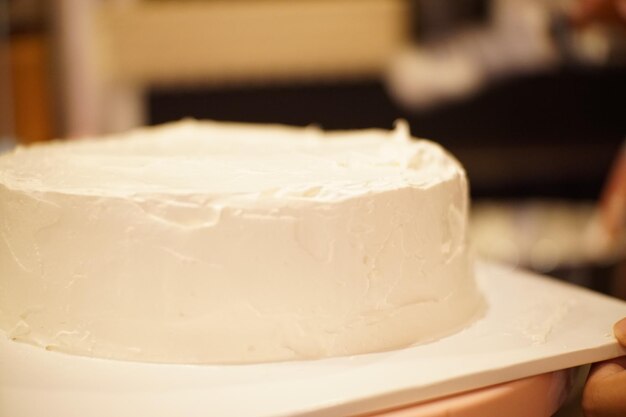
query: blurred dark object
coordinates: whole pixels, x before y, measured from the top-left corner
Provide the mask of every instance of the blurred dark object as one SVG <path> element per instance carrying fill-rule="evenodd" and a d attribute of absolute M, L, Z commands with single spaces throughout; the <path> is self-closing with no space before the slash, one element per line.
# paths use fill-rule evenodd
<path fill-rule="evenodd" d="M 411 7 L 413 11 L 413 34 L 416 41 L 423 42 L 435 41 L 440 40 L 468 26 L 483 25 L 489 21 L 490 0 L 411 0 Z"/>
<path fill-rule="evenodd" d="M 582 27 L 598 23 L 606 25 L 619 26 L 626 28 L 626 9 L 623 0 L 578 0 L 572 3 L 568 13 L 571 23 L 579 27 Z"/>
<path fill-rule="evenodd" d="M 8 3 L 4 0 L 0 0 L 0 91 L 4 92 L 0 97 L 0 152 L 10 148 L 14 142 L 13 129 L 13 106 L 10 94 L 11 88 L 9 66 L 9 32 Z"/>
<path fill-rule="evenodd" d="M 621 68 L 591 68 L 538 74 L 507 80 L 493 85 L 476 96 L 430 111 L 412 113 L 398 107 L 388 96 L 382 83 L 373 81 L 289 85 L 248 88 L 209 88 L 153 89 L 148 94 L 149 121 L 153 124 L 189 117 L 264 123 L 284 123 L 298 125 L 317 124 L 329 129 L 346 129 L 375 127 L 390 128 L 396 118 L 407 118 L 415 136 L 435 139 L 452 151 L 468 169 L 474 196 L 495 196 L 508 197 L 545 196 L 595 199 L 598 195 L 610 164 L 626 133 L 626 121 L 623 110 L 623 101 L 626 96 L 626 70 Z"/>
<path fill-rule="evenodd" d="M 55 118 L 53 107 L 52 67 L 51 46 L 47 15 L 46 2 L 34 0 L 13 0 L 7 2 L 5 7 L 8 12 L 7 40 L 4 44 L 2 52 L 8 61 L 8 65 L 2 71 L 3 83 L 7 84 L 3 107 L 3 118 L 7 119 L 6 124 L 14 137 L 20 142 L 28 143 L 52 139 L 55 134 Z"/>
<path fill-rule="evenodd" d="M 6 0 L 6 10 L 10 24 L 10 29 L 11 33 L 27 32 L 29 33 L 38 32 L 42 32 L 48 24 L 47 17 L 47 3 L 43 0 Z"/>
<path fill-rule="evenodd" d="M 589 264 L 576 267 L 559 267 L 547 273 L 551 276 L 567 282 L 586 287 L 599 292 L 626 300 L 626 264 L 623 259 L 613 263 L 598 265 Z"/>

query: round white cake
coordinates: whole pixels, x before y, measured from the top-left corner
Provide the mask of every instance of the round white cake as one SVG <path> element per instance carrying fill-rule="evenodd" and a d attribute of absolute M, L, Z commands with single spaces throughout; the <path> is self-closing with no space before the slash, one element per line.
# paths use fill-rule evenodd
<path fill-rule="evenodd" d="M 402 124 L 392 132 L 376 130 L 326 133 L 317 129 L 186 121 L 99 139 L 59 142 L 22 148 L 0 156 L 0 327 L 10 338 L 69 353 L 108 358 L 175 363 L 243 363 L 318 358 L 389 350 L 439 338 L 461 329 L 481 314 L 484 304 L 477 289 L 467 245 L 468 187 L 463 167 L 439 146 L 429 141 L 412 139 Z"/>

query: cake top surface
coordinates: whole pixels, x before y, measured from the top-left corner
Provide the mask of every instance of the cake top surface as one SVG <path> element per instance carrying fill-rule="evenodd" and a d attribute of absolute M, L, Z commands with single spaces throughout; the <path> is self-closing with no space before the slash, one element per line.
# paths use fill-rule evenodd
<path fill-rule="evenodd" d="M 139 129 L 128 133 L 93 139 L 54 142 L 21 148 L 0 156 L 0 184 L 13 189 L 87 195 L 121 196 L 149 194 L 190 194 L 247 196 L 252 195 L 279 198 L 313 199 L 323 201 L 360 195 L 373 190 L 387 190 L 408 187 L 425 188 L 463 173 L 461 165 L 439 146 L 429 141 L 412 139 L 405 123 L 400 122 L 393 131 L 373 130 L 326 132 L 314 127 L 304 128 L 221 123 L 208 121 L 185 120 L 156 127 Z"/>

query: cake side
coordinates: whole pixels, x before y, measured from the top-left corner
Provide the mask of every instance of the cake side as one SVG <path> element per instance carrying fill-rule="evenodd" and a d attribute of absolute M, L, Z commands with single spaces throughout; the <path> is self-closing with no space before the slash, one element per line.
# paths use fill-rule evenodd
<path fill-rule="evenodd" d="M 213 156 L 203 162 L 220 166 L 199 171 L 200 179 L 191 180 L 193 168 L 201 165 L 198 153 L 169 155 L 168 149 L 198 149 L 191 141 L 220 141 L 220 125 L 195 123 L 159 130 L 154 142 L 129 154 L 133 135 L 121 147 L 110 143 L 87 142 L 65 153 L 65 143 L 46 153 L 42 147 L 0 157 L 0 326 L 11 338 L 70 353 L 109 358 L 178 363 L 240 363 L 317 358 L 389 350 L 441 337 L 469 324 L 482 309 L 482 299 L 474 284 L 472 262 L 467 251 L 467 181 L 460 165 L 434 144 L 395 137 L 402 133 L 370 132 L 338 134 L 276 128 L 286 139 L 277 144 L 270 134 L 256 139 L 264 144 L 244 154 L 250 139 L 235 147 L 222 143 L 205 150 Z M 55 179 L 37 172 L 19 172 L 19 166 L 35 169 L 38 161 L 47 157 L 50 168 L 64 169 L 58 161 L 72 151 L 80 156 L 69 164 L 67 178 L 57 172 Z M 151 176 L 153 167 L 179 169 L 178 178 Z M 108 151 L 116 164 L 89 168 L 84 159 L 101 161 Z M 121 163 L 125 157 L 144 158 L 139 165 Z M 180 129 L 193 130 L 190 141 L 181 140 Z M 154 131 L 146 130 L 137 140 L 147 142 Z M 224 165 L 219 165 L 214 157 L 221 146 Z M 223 176 L 203 181 L 202 173 Z M 76 180 L 82 169 L 83 182 Z"/>

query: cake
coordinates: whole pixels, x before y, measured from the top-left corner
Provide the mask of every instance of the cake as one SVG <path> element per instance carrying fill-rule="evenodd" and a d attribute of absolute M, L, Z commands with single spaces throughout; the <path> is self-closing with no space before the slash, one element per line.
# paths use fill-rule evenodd
<path fill-rule="evenodd" d="M 95 357 L 154 362 L 227 364 L 310 359 L 384 351 L 442 338 L 468 325 L 481 314 L 484 303 L 474 280 L 472 259 L 467 246 L 468 186 L 463 167 L 436 143 L 411 138 L 403 122 L 392 131 L 375 130 L 327 132 L 314 128 L 244 125 L 189 120 L 102 138 L 56 142 L 21 148 L 0 156 L 0 328 L 9 338 L 58 351 Z"/>

